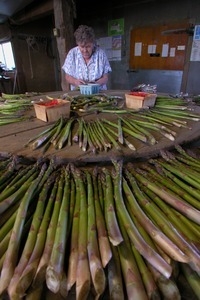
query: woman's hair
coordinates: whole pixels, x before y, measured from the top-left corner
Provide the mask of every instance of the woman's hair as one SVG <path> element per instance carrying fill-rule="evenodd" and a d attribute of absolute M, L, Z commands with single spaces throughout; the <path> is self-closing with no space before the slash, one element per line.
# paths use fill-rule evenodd
<path fill-rule="evenodd" d="M 80 25 L 76 30 L 74 33 L 75 39 L 77 44 L 82 43 L 86 43 L 90 42 L 95 43 L 95 34 L 93 28 L 90 27 L 86 25 Z"/>

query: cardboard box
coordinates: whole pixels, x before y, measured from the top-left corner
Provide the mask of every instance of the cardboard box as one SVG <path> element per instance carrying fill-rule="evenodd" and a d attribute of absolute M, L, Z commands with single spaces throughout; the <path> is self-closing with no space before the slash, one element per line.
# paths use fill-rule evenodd
<path fill-rule="evenodd" d="M 70 114 L 70 102 L 71 101 L 58 99 L 58 104 L 53 105 L 49 106 L 47 105 L 51 104 L 51 100 L 35 103 L 34 102 L 34 107 L 36 115 L 37 118 L 43 121 L 48 122 L 52 122 L 57 120 L 62 116 L 68 118 L 69 118 Z"/>
<path fill-rule="evenodd" d="M 126 106 L 127 108 L 138 109 L 143 108 L 154 107 L 156 100 L 157 95 L 155 94 L 151 94 L 147 93 L 145 96 L 133 95 L 129 94 L 125 94 L 125 100 Z"/>

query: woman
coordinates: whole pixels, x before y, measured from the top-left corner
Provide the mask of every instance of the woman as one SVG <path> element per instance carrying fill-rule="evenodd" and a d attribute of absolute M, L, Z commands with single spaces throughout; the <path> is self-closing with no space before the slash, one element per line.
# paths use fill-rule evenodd
<path fill-rule="evenodd" d="M 100 85 L 100 90 L 106 90 L 107 88 L 106 84 L 108 80 L 108 74 L 112 71 L 107 57 L 104 51 L 96 45 L 95 35 L 93 29 L 85 25 L 80 25 L 74 34 L 77 46 L 71 49 L 67 55 L 64 64 L 62 68 L 66 74 L 65 76 L 67 81 L 71 86 L 71 90 L 76 89 L 79 85 L 89 83 L 96 83 Z"/>

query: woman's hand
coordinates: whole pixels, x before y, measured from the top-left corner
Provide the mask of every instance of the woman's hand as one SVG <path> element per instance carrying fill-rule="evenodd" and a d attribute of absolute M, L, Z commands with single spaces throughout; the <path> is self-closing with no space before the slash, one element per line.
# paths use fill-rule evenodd
<path fill-rule="evenodd" d="M 78 86 L 86 83 L 85 82 L 85 81 L 81 79 L 74 78 L 74 77 L 67 74 L 66 75 L 65 77 L 68 83 L 74 86 Z"/>

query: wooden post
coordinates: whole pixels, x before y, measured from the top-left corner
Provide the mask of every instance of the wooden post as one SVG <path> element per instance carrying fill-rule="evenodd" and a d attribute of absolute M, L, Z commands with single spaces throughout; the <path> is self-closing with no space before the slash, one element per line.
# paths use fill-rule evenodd
<path fill-rule="evenodd" d="M 74 0 L 55 0 L 53 1 L 54 5 L 54 14 L 55 24 L 54 35 L 56 35 L 58 54 L 59 52 L 60 63 L 60 67 L 61 69 L 65 59 L 65 58 L 69 50 L 75 45 L 74 40 L 74 27 L 75 7 Z M 61 70 L 61 86 L 63 91 L 68 91 L 69 89 L 69 85 L 66 81 L 65 79 L 65 75 L 62 69 Z"/>

